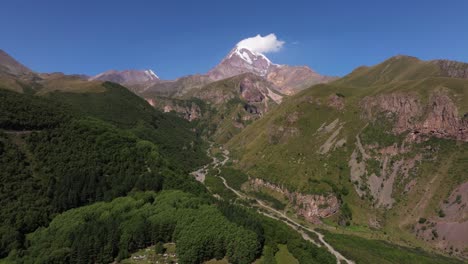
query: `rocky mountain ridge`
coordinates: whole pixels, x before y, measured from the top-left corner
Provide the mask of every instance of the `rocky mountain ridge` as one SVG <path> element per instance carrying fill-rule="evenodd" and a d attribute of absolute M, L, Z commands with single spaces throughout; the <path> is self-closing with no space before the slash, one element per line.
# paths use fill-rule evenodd
<path fill-rule="evenodd" d="M 153 72 L 147 74 L 148 71 L 136 71 L 132 70 L 118 71 L 113 70 L 102 73 L 90 78 L 90 80 L 112 81 L 128 87 L 138 94 L 144 97 L 148 94 L 169 97 L 178 97 L 182 96 L 190 90 L 200 88 L 206 84 L 246 73 L 251 73 L 261 77 L 270 82 L 271 88 L 277 90 L 281 93 L 289 95 L 318 83 L 325 83 L 336 79 L 336 77 L 323 76 L 315 72 L 307 66 L 292 66 L 275 64 L 263 54 L 258 52 L 253 51 L 247 47 L 235 46 L 221 61 L 221 62 L 205 74 L 200 74 L 185 76 L 179 78 L 175 80 L 160 80 Z"/>
<path fill-rule="evenodd" d="M 127 87 L 134 90 L 135 92 L 139 92 L 146 89 L 151 86 L 161 81 L 159 77 L 150 69 L 145 70 L 124 70 L 120 71 L 114 70 L 110 70 L 89 78 L 90 81 L 108 81 L 117 83 Z"/>
<path fill-rule="evenodd" d="M 20 63 L 0 48 L 0 73 L 15 75 L 15 76 L 31 74 L 34 73 L 28 68 Z"/>

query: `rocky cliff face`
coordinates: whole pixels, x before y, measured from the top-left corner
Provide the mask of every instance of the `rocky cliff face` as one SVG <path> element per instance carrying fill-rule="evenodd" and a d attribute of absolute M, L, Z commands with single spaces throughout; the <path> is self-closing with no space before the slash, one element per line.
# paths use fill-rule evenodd
<path fill-rule="evenodd" d="M 340 204 L 336 196 L 332 194 L 326 195 L 303 194 L 298 192 L 292 192 L 283 187 L 281 187 L 265 181 L 262 179 L 255 178 L 250 180 L 250 184 L 257 190 L 262 187 L 267 188 L 276 192 L 280 193 L 286 197 L 290 202 L 294 208 L 297 215 L 304 217 L 308 221 L 314 223 L 320 223 L 320 218 L 325 218 L 335 214 L 339 211 Z"/>
<path fill-rule="evenodd" d="M 199 119 L 202 115 L 201 111 L 200 106 L 193 102 L 181 101 L 174 100 L 170 99 L 160 98 L 146 99 L 146 101 L 152 106 L 164 112 L 175 112 L 182 116 L 185 120 L 192 121 Z"/>
<path fill-rule="evenodd" d="M 406 131 L 411 132 L 415 138 L 422 135 L 439 137 L 440 138 L 451 138 L 463 141 L 468 141 L 468 120 L 467 115 L 460 116 L 457 107 L 451 98 L 444 90 L 433 92 L 427 103 L 423 103 L 417 95 L 400 93 L 388 94 L 364 98 L 361 102 L 361 106 L 365 117 L 371 119 L 376 117 L 378 113 L 386 113 L 395 117 L 395 123 L 393 129 L 394 132 L 399 134 Z"/>
<path fill-rule="evenodd" d="M 245 102 L 244 109 L 253 114 L 263 115 L 269 110 L 272 104 L 277 104 L 281 102 L 283 95 L 274 89 L 274 87 L 267 81 L 263 78 L 251 73 L 248 73 L 210 84 L 197 91 L 192 94 L 193 97 L 218 105 L 224 104 L 231 100 L 237 98 Z"/>
<path fill-rule="evenodd" d="M 447 60 L 435 60 L 431 62 L 435 64 L 440 68 L 441 72 L 442 70 L 442 75 L 445 76 L 449 77 L 456 78 L 468 79 L 468 64 L 460 62 Z"/>

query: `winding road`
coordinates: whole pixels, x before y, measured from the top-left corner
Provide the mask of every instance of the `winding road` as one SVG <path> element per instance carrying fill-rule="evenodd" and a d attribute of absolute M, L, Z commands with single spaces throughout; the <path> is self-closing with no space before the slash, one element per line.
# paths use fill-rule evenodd
<path fill-rule="evenodd" d="M 267 205 L 262 201 L 252 197 L 250 197 L 243 193 L 235 189 L 228 185 L 227 181 L 220 175 L 221 171 L 221 167 L 225 165 L 229 160 L 229 151 L 225 149 L 222 153 L 223 157 L 222 161 L 216 158 L 209 155 L 213 159 L 212 166 L 218 170 L 216 176 L 222 179 L 224 186 L 242 199 L 246 199 L 255 200 L 258 205 L 266 211 L 257 211 L 266 216 L 276 220 L 281 221 L 295 230 L 306 240 L 311 242 L 320 248 L 323 244 L 327 250 L 336 257 L 338 264 L 342 263 L 353 264 L 355 263 L 348 259 L 336 250 L 328 243 L 324 240 L 324 235 L 320 233 L 313 229 L 306 227 L 292 219 L 283 212 L 281 212 Z M 196 179 L 203 178 L 204 180 L 208 165 L 192 174 L 198 178 Z M 319 243 L 309 236 L 304 230 L 314 233 L 318 238 L 320 242 Z"/>

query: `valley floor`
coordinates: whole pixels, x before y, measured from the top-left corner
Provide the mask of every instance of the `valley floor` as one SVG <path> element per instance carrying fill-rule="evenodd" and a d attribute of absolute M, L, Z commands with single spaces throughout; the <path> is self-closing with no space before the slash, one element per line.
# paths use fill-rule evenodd
<path fill-rule="evenodd" d="M 216 152 L 216 157 L 209 151 L 209 156 L 213 159 L 212 163 L 204 167 L 193 174 L 199 181 L 204 182 L 208 173 L 213 176 L 220 179 L 223 186 L 237 198 L 241 200 L 243 205 L 253 208 L 259 213 L 268 217 L 282 222 L 297 231 L 303 238 L 319 247 L 325 247 L 330 253 L 334 255 L 338 263 L 374 263 L 378 261 L 382 263 L 461 263 L 458 260 L 426 252 L 419 249 L 414 249 L 403 247 L 386 242 L 383 240 L 374 240 L 357 236 L 352 232 L 341 232 L 337 233 L 333 229 L 333 227 L 326 224 L 322 226 L 315 226 L 283 211 L 278 210 L 270 206 L 263 201 L 229 185 L 228 181 L 221 175 L 221 169 L 230 159 L 228 150 L 221 147 Z M 356 246 L 357 251 L 353 250 Z M 217 194 L 213 194 L 218 198 Z"/>
<path fill-rule="evenodd" d="M 250 196 L 229 186 L 225 178 L 220 175 L 221 171 L 221 167 L 225 165 L 230 159 L 228 150 L 224 149 L 222 152 L 222 159 L 212 157 L 213 159 L 212 167 L 216 170 L 216 176 L 221 178 L 225 187 L 237 195 L 237 197 L 243 200 L 250 201 L 252 207 L 256 208 L 259 213 L 282 222 L 296 230 L 304 239 L 311 242 L 319 247 L 325 246 L 328 251 L 336 257 L 338 264 L 341 263 L 354 264 L 354 262 L 345 257 L 324 240 L 324 235 L 315 230 L 305 226 L 292 219 L 284 213 L 277 210 L 267 205 L 259 199 Z M 206 166 L 195 172 L 194 175 L 198 180 L 203 179 L 204 181 L 207 170 Z M 307 231 L 316 235 L 318 239 L 318 242 L 308 234 Z M 251 202 L 255 200 L 255 204 Z"/>

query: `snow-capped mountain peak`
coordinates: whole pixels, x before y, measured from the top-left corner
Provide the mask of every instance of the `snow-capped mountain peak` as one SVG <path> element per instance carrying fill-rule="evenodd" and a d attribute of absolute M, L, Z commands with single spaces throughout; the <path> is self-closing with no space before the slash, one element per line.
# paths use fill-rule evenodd
<path fill-rule="evenodd" d="M 213 80 L 218 80 L 237 75 L 244 73 L 250 72 L 260 76 L 264 77 L 270 72 L 272 68 L 280 66 L 273 63 L 263 54 L 252 50 L 247 47 L 239 45 L 236 45 L 230 52 L 221 62 L 221 63 L 207 73 Z"/>
<path fill-rule="evenodd" d="M 230 58 L 235 55 L 239 57 L 248 63 L 251 64 L 260 59 L 262 59 L 266 61 L 269 66 L 273 63 L 263 54 L 258 52 L 253 51 L 247 47 L 237 45 L 233 50 L 229 53 L 228 58 Z"/>

